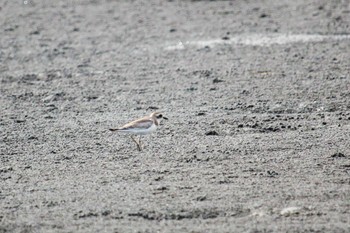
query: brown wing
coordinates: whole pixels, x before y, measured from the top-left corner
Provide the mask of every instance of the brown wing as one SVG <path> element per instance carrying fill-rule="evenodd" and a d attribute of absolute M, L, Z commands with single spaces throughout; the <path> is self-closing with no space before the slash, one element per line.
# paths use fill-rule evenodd
<path fill-rule="evenodd" d="M 141 128 L 146 129 L 151 127 L 153 123 L 153 121 L 147 117 L 148 118 L 144 118 L 137 120 L 133 121 L 125 125 L 118 129 L 119 130 L 124 130 L 137 128 Z"/>

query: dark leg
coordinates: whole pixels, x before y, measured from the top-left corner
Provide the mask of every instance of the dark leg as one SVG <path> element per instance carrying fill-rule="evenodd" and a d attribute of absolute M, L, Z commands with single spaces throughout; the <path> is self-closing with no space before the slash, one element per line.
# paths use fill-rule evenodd
<path fill-rule="evenodd" d="M 142 148 L 141 139 L 141 135 L 139 135 L 139 142 L 140 148 Z"/>
<path fill-rule="evenodd" d="M 142 149 L 139 143 L 135 138 L 131 136 L 131 138 L 136 144 L 139 151 L 143 150 Z"/>

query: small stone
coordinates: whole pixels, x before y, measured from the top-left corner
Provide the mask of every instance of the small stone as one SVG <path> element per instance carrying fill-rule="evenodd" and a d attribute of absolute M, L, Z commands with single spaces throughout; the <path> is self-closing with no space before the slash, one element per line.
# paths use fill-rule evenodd
<path fill-rule="evenodd" d="M 41 100 L 46 103 L 49 102 L 54 101 L 58 98 L 57 97 L 56 95 L 50 95 L 46 97 Z"/>
<path fill-rule="evenodd" d="M 164 191 L 170 189 L 168 187 L 162 186 L 160 187 L 158 187 L 154 190 L 160 191 Z"/>
<path fill-rule="evenodd" d="M 107 216 L 111 214 L 112 212 L 110 210 L 106 210 L 101 213 L 102 216 Z"/>
<path fill-rule="evenodd" d="M 217 78 L 216 77 L 213 81 L 213 83 L 218 83 L 223 82 L 225 81 Z"/>
<path fill-rule="evenodd" d="M 18 119 L 14 121 L 17 123 L 24 123 L 26 121 L 23 119 Z"/>
<path fill-rule="evenodd" d="M 14 31 L 16 29 L 9 27 L 11 28 L 6 28 L 5 31 Z"/>
<path fill-rule="evenodd" d="M 0 168 L 0 173 L 6 173 L 14 170 L 13 169 L 13 168 L 9 166 L 8 167 L 4 167 Z"/>
<path fill-rule="evenodd" d="M 189 87 L 191 88 L 187 88 L 187 91 L 194 91 L 198 89 L 194 87 Z"/>
<path fill-rule="evenodd" d="M 159 181 L 163 179 L 164 178 L 160 176 L 154 179 L 155 181 Z"/>
<path fill-rule="evenodd" d="M 279 174 L 277 172 L 268 170 L 267 172 L 268 176 L 273 177 L 277 176 Z"/>
<path fill-rule="evenodd" d="M 215 136 L 220 135 L 215 131 L 210 131 L 208 132 L 204 135 L 211 136 Z"/>
<path fill-rule="evenodd" d="M 206 200 L 206 196 L 198 196 L 196 199 L 196 201 L 202 201 Z"/>
<path fill-rule="evenodd" d="M 30 31 L 30 35 L 36 35 L 40 34 L 40 31 L 36 30 L 31 32 Z"/>
<path fill-rule="evenodd" d="M 283 216 L 287 217 L 292 215 L 296 215 L 300 214 L 300 213 L 302 209 L 301 207 L 288 207 L 283 209 L 282 209 L 280 213 Z"/>
<path fill-rule="evenodd" d="M 54 117 L 50 115 L 44 115 L 44 118 L 47 119 L 53 119 Z"/>
<path fill-rule="evenodd" d="M 339 153 L 334 153 L 334 154 L 330 156 L 333 158 L 345 158 L 346 157 L 343 153 L 337 152 Z"/>

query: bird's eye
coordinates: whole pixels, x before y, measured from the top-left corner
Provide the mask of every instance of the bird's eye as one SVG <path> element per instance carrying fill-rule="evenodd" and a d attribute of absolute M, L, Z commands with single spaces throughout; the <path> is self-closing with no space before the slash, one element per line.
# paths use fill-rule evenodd
<path fill-rule="evenodd" d="M 161 113 L 160 116 L 159 114 L 157 118 L 162 118 L 163 117 Z"/>

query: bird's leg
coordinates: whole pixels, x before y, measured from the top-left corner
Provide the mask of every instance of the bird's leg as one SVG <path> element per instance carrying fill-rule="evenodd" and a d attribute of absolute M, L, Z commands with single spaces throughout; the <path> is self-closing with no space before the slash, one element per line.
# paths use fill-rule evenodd
<path fill-rule="evenodd" d="M 141 151 L 141 147 L 139 143 L 135 138 L 131 136 L 131 138 L 136 144 L 139 151 Z"/>
<path fill-rule="evenodd" d="M 133 141 L 137 144 L 137 142 L 133 136 L 130 136 Z"/>
<path fill-rule="evenodd" d="M 141 139 L 141 135 L 139 135 L 139 144 L 142 149 Z"/>

